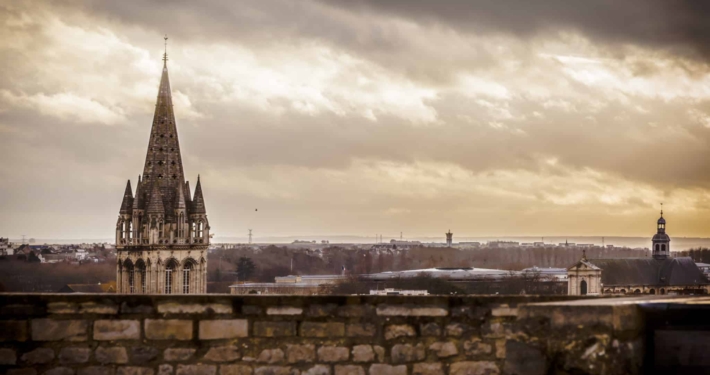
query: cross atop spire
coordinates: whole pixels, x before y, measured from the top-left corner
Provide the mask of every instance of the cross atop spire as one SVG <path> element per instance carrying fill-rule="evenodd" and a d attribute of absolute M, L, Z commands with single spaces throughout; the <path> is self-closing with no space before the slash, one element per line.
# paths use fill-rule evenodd
<path fill-rule="evenodd" d="M 165 50 L 163 59 L 164 63 L 164 67 L 166 67 L 167 61 L 168 60 L 167 53 L 167 41 L 168 39 L 167 34 L 164 36 Z"/>
<path fill-rule="evenodd" d="M 660 213 L 662 218 L 663 216 L 663 203 L 661 201 L 660 205 L 661 207 L 661 211 Z"/>

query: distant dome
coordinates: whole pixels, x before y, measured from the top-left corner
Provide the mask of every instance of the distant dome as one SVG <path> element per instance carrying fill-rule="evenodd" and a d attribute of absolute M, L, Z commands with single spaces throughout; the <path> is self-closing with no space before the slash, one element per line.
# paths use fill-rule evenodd
<path fill-rule="evenodd" d="M 664 224 L 666 223 L 665 219 L 661 216 L 658 220 L 658 224 Z"/>
<path fill-rule="evenodd" d="M 657 241 L 661 242 L 666 241 L 670 241 L 670 236 L 669 238 L 668 234 L 662 233 L 658 233 L 653 236 L 652 241 L 656 242 Z"/>

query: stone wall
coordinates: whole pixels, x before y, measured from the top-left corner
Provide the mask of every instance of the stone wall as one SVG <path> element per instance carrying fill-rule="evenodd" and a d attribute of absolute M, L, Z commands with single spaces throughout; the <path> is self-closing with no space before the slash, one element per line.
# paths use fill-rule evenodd
<path fill-rule="evenodd" d="M 268 296 L 193 295 L 173 296 L 105 295 L 38 295 L 0 294 L 0 373 L 29 375 L 38 374 L 61 375 L 153 375 L 442 375 L 580 373 L 637 373 L 640 367 L 643 344 L 641 325 L 634 306 L 575 307 L 564 303 L 543 303 L 572 300 L 566 296 L 415 297 L 395 296 Z"/>

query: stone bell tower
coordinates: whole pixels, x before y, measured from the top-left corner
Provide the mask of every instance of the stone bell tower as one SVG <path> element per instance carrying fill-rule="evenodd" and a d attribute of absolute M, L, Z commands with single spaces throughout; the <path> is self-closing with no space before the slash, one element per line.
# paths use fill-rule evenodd
<path fill-rule="evenodd" d="M 661 216 L 657 222 L 657 233 L 653 236 L 652 241 L 652 253 L 654 259 L 666 259 L 670 257 L 670 238 L 666 231 L 666 221 L 663 215 L 663 211 L 661 208 Z"/>
<path fill-rule="evenodd" d="M 117 269 L 117 293 L 162 294 L 185 294 L 206 293 L 207 254 L 210 238 L 210 229 L 199 175 L 193 198 L 190 198 L 190 185 L 185 179 L 168 75 L 166 51 L 163 58 L 164 62 L 143 172 L 139 175 L 134 196 L 128 180 L 123 198 L 116 227 Z"/>

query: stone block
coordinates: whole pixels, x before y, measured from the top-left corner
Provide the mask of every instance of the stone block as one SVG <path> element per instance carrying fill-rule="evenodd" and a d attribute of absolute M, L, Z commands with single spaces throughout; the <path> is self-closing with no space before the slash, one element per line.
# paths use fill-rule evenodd
<path fill-rule="evenodd" d="M 87 341 L 87 334 L 88 322 L 85 320 L 65 320 L 43 319 L 32 319 L 31 324 L 32 340 L 37 341 L 59 341 L 63 340 L 70 341 Z"/>
<path fill-rule="evenodd" d="M 501 373 L 495 362 L 485 361 L 465 361 L 461 362 L 452 363 L 450 367 L 449 374 L 452 375 L 497 375 Z"/>
<path fill-rule="evenodd" d="M 364 323 L 348 323 L 346 326 L 346 335 L 349 337 L 374 337 L 377 333 L 377 328 L 374 324 Z"/>
<path fill-rule="evenodd" d="M 263 311 L 262 307 L 258 306 L 250 305 L 245 305 L 241 308 L 243 316 L 244 315 L 260 315 L 264 312 Z"/>
<path fill-rule="evenodd" d="M 305 337 L 340 337 L 344 336 L 345 332 L 345 324 L 338 322 L 302 322 L 300 326 L 300 336 Z"/>
<path fill-rule="evenodd" d="M 0 321 L 0 341 L 26 341 L 28 337 L 27 321 L 21 320 L 6 320 L 4 321 Z"/>
<path fill-rule="evenodd" d="M 365 371 L 362 366 L 352 365 L 336 365 L 335 368 L 335 375 L 365 375 Z"/>
<path fill-rule="evenodd" d="M 15 369 L 8 369 L 6 375 L 37 375 L 37 371 L 35 369 L 31 368 L 17 368 Z M 45 372 L 46 375 L 49 372 Z"/>
<path fill-rule="evenodd" d="M 463 345 L 466 356 L 473 357 L 486 356 L 492 353 L 492 345 L 487 343 L 483 343 L 481 339 L 476 338 L 468 341 L 465 341 Z"/>
<path fill-rule="evenodd" d="M 48 370 L 43 373 L 43 375 L 74 375 L 75 373 L 74 369 L 67 367 L 55 367 L 53 368 Z M 28 374 L 33 373 L 28 371 Z M 14 372 L 10 374 L 15 374 Z M 32 371 L 34 371 L 33 368 Z"/>
<path fill-rule="evenodd" d="M 446 336 L 453 337 L 460 337 L 467 333 L 472 331 L 472 328 L 468 325 L 460 323 L 450 323 L 445 328 Z"/>
<path fill-rule="evenodd" d="M 140 322 L 137 320 L 98 320 L 94 322 L 94 340 L 103 341 L 126 340 L 140 340 Z"/>
<path fill-rule="evenodd" d="M 373 348 L 377 358 L 378 362 L 385 362 L 385 351 L 384 347 L 380 346 L 374 346 Z"/>
<path fill-rule="evenodd" d="M 232 305 L 227 303 L 188 303 L 166 302 L 162 302 L 157 305 L 157 313 L 166 314 L 232 314 L 233 310 Z"/>
<path fill-rule="evenodd" d="M 17 355 L 15 351 L 15 350 L 7 348 L 0 348 L 0 365 L 15 365 L 17 361 Z"/>
<path fill-rule="evenodd" d="M 25 353 L 20 357 L 21 361 L 31 365 L 39 364 L 43 364 L 51 362 L 55 357 L 54 349 L 49 348 L 37 348 L 29 352 Z"/>
<path fill-rule="evenodd" d="M 155 311 L 152 305 L 138 304 L 134 305 L 124 301 L 121 305 L 120 310 L 122 314 L 151 314 Z"/>
<path fill-rule="evenodd" d="M 79 314 L 79 305 L 75 303 L 69 302 L 51 302 L 47 304 L 47 312 L 50 314 Z"/>
<path fill-rule="evenodd" d="M 349 356 L 349 349 L 346 347 L 326 346 L 322 346 L 317 349 L 318 361 L 330 363 L 337 362 L 343 362 L 348 360 Z"/>
<path fill-rule="evenodd" d="M 506 354 L 504 368 L 506 374 L 515 375 L 519 374 L 532 375 L 542 375 L 547 373 L 548 365 L 545 355 L 540 349 L 525 343 L 516 341 L 508 340 L 506 343 Z"/>
<path fill-rule="evenodd" d="M 389 325 L 385 327 L 385 331 L 384 336 L 386 340 L 389 340 L 400 337 L 416 337 L 416 331 L 414 327 L 410 325 L 404 324 L 400 324 L 398 325 Z"/>
<path fill-rule="evenodd" d="M 78 369 L 77 375 L 115 375 L 115 369 L 111 367 L 103 366 L 91 366 L 87 367 Z"/>
<path fill-rule="evenodd" d="M 22 304 L 9 304 L 0 307 L 0 315 L 7 316 L 12 316 L 16 317 L 20 316 L 25 317 L 35 316 L 46 315 L 46 311 L 45 307 L 39 304 L 34 305 Z"/>
<path fill-rule="evenodd" d="M 297 315 L 302 315 L 303 311 L 303 308 L 294 306 L 271 306 L 267 307 L 266 314 L 269 315 L 286 315 L 290 316 Z"/>
<path fill-rule="evenodd" d="M 168 364 L 160 364 L 158 368 L 158 375 L 173 375 L 173 366 Z"/>
<path fill-rule="evenodd" d="M 301 375 L 331 375 L 331 370 L 330 366 L 324 365 L 316 365 L 302 372 L 301 371 Z"/>
<path fill-rule="evenodd" d="M 421 361 L 426 358 L 426 353 L 425 348 L 423 344 L 420 343 L 415 346 L 410 344 L 397 344 L 392 347 L 391 352 L 391 361 L 395 364 L 412 362 Z"/>
<path fill-rule="evenodd" d="M 65 347 L 60 350 L 58 358 L 62 364 L 77 364 L 84 363 L 88 362 L 91 352 L 91 348 L 81 347 Z"/>
<path fill-rule="evenodd" d="M 248 337 L 248 321 L 244 319 L 226 319 L 222 320 L 203 320 L 199 322 L 199 338 L 202 340 L 229 339 L 244 337 Z"/>
<path fill-rule="evenodd" d="M 509 336 L 512 332 L 512 323 L 503 322 L 497 321 L 492 321 L 483 325 L 482 330 L 483 337 L 490 338 L 504 338 Z"/>
<path fill-rule="evenodd" d="M 102 364 L 116 363 L 117 364 L 123 364 L 128 362 L 128 356 L 125 347 L 106 347 L 98 346 L 95 351 L 95 357 L 96 361 Z"/>
<path fill-rule="evenodd" d="M 125 366 L 126 367 L 119 367 L 116 372 L 116 375 L 154 375 L 154 369 L 147 367 Z"/>
<path fill-rule="evenodd" d="M 495 344 L 496 350 L 496 358 L 500 359 L 505 358 L 506 354 L 506 340 L 504 339 L 499 339 L 501 340 L 496 340 Z"/>
<path fill-rule="evenodd" d="M 244 365 L 233 364 L 231 365 L 221 365 L 219 369 L 219 375 L 252 375 L 252 367 Z"/>
<path fill-rule="evenodd" d="M 355 345 L 352 350 L 352 354 L 353 362 L 373 362 L 375 359 L 375 353 L 371 345 Z"/>
<path fill-rule="evenodd" d="M 436 337 L 441 336 L 442 332 L 441 326 L 436 323 L 433 322 L 429 323 L 421 324 L 420 327 L 421 336 L 426 337 Z"/>
<path fill-rule="evenodd" d="M 287 345 L 286 350 L 286 354 L 288 363 L 309 363 L 314 361 L 316 356 L 315 345 L 311 344 L 305 344 L 301 345 Z"/>
<path fill-rule="evenodd" d="M 177 361 L 184 361 L 188 360 L 193 357 L 197 349 L 189 348 L 169 348 L 164 350 L 163 355 L 163 359 L 170 362 Z"/>
<path fill-rule="evenodd" d="M 106 315 L 111 314 L 117 314 L 119 309 L 118 305 L 111 301 L 104 301 L 100 302 L 87 302 L 81 303 L 79 310 L 79 314 L 102 314 Z"/>
<path fill-rule="evenodd" d="M 255 375 L 291 375 L 291 368 L 286 366 L 263 366 L 261 367 L 257 367 L 254 372 Z"/>
<path fill-rule="evenodd" d="M 323 317 L 334 316 L 338 306 L 335 304 L 318 304 L 316 305 L 310 305 L 307 311 L 307 316 L 316 317 Z"/>
<path fill-rule="evenodd" d="M 256 321 L 253 326 L 254 336 L 259 337 L 280 337 L 295 336 L 296 332 L 296 322 L 280 322 L 260 321 Z"/>
<path fill-rule="evenodd" d="M 216 375 L 217 366 L 213 365 L 204 365 L 200 364 L 196 365 L 185 365 L 181 364 L 177 366 L 176 375 Z"/>
<path fill-rule="evenodd" d="M 369 375 L 407 375 L 407 365 L 398 365 L 396 366 L 384 364 L 372 364 L 369 369 Z"/>
<path fill-rule="evenodd" d="M 143 364 L 151 361 L 155 359 L 159 355 L 159 350 L 153 347 L 131 347 L 131 364 Z"/>
<path fill-rule="evenodd" d="M 438 358 L 445 358 L 453 356 L 458 355 L 458 350 L 456 346 L 453 342 L 445 341 L 447 342 L 435 342 L 429 346 L 429 350 L 434 352 Z"/>
<path fill-rule="evenodd" d="M 220 346 L 210 348 L 203 358 L 209 361 L 216 362 L 227 362 L 236 360 L 241 357 L 239 350 L 236 346 Z"/>
<path fill-rule="evenodd" d="M 256 360 L 258 362 L 263 363 L 267 363 L 271 364 L 278 363 L 283 361 L 285 356 L 283 351 L 278 348 L 274 349 L 266 349 L 261 351 Z"/>
<path fill-rule="evenodd" d="M 447 307 L 434 305 L 427 306 L 415 305 L 395 305 L 379 304 L 376 311 L 378 316 L 435 316 L 433 317 L 447 316 L 449 312 Z"/>
<path fill-rule="evenodd" d="M 370 316 L 374 314 L 374 307 L 370 305 L 348 305 L 342 306 L 337 310 L 337 315 L 341 317 L 361 317 Z"/>
<path fill-rule="evenodd" d="M 502 304 L 500 305 L 492 308 L 491 311 L 491 315 L 495 317 L 517 317 L 518 313 L 518 309 L 510 307 L 508 304 Z"/>
<path fill-rule="evenodd" d="M 145 326 L 145 335 L 148 340 L 192 340 L 193 322 L 189 320 L 168 319 L 162 320 L 146 319 L 144 324 Z"/>
<path fill-rule="evenodd" d="M 422 363 L 414 363 L 412 371 L 412 375 L 444 375 L 444 370 L 442 364 L 437 362 L 431 363 L 424 362 Z"/>

